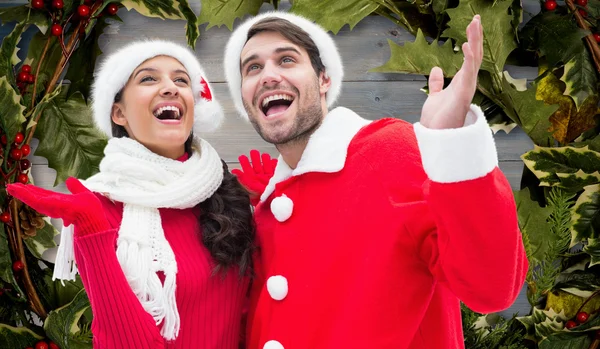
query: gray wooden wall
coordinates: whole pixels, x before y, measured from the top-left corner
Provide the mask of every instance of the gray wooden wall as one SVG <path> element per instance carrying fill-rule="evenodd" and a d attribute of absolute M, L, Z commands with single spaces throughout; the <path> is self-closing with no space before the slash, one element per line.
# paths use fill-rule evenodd
<path fill-rule="evenodd" d="M 401 118 L 410 122 L 417 122 L 426 96 L 420 89 L 426 84 L 423 76 L 396 74 L 368 73 L 369 69 L 384 64 L 389 58 L 388 38 L 397 43 L 414 40 L 413 36 L 386 19 L 378 16 L 372 16 L 362 21 L 351 31 L 346 25 L 334 38 L 342 55 L 345 67 L 345 80 L 338 104 L 352 109 L 362 116 L 373 120 L 385 117 Z M 204 136 L 233 168 L 238 166 L 237 156 L 247 154 L 250 149 L 270 152 L 274 157 L 278 153 L 273 146 L 264 142 L 255 132 L 251 125 L 238 117 L 228 93 L 222 65 L 224 50 L 230 31 L 225 27 L 206 29 L 202 25 L 200 37 L 196 46 L 196 52 L 215 90 L 214 95 L 223 105 L 227 119 L 220 131 Z M 118 14 L 124 22 L 115 23 L 106 29 L 100 40 L 100 48 L 106 55 L 127 43 L 142 38 L 162 38 L 186 44 L 184 22 L 146 18 L 133 11 L 121 9 Z M 523 165 L 519 156 L 533 147 L 527 135 L 518 128 L 507 134 L 501 131 L 495 135 L 501 167 L 514 189 L 518 189 Z M 37 185 L 52 188 L 56 173 L 47 167 L 45 159 L 40 157 L 32 157 L 32 174 Z M 534 71 L 510 66 L 511 76 L 518 78 L 530 78 L 536 75 Z M 528 306 L 522 296 L 512 309 L 505 313 L 510 314 L 513 310 L 528 311 Z M 265 4 L 261 11 L 271 10 L 272 6 Z M 283 3 L 280 9 L 288 9 L 290 5 Z M 56 189 L 64 191 L 64 186 L 60 185 Z M 24 1 L 12 1 L 13 5 Z"/>

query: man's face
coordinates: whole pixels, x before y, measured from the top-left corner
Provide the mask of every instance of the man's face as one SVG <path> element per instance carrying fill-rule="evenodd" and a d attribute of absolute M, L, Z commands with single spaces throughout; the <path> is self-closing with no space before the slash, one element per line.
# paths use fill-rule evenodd
<path fill-rule="evenodd" d="M 325 94 L 330 85 L 329 80 L 324 78 L 324 74 L 317 76 L 315 72 L 305 49 L 292 43 L 279 33 L 273 32 L 261 32 L 252 37 L 246 44 L 241 54 L 242 98 L 244 106 L 255 129 L 264 140 L 270 143 L 278 145 L 289 143 L 309 136 L 316 129 L 323 119 L 323 111 L 326 105 Z"/>

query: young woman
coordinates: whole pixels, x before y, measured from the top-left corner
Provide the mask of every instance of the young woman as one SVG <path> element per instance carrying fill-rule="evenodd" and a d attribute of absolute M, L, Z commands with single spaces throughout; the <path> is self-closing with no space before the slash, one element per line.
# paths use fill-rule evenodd
<path fill-rule="evenodd" d="M 40 212 L 63 220 L 65 226 L 72 224 L 74 233 L 63 232 L 55 269 L 55 278 L 72 279 L 78 270 L 90 300 L 94 317 L 92 324 L 95 348 L 238 348 L 242 310 L 248 287 L 254 236 L 254 228 L 248 195 L 208 143 L 197 136 L 199 131 L 210 131 L 220 125 L 222 110 L 212 97 L 204 72 L 193 53 L 184 47 L 166 41 L 146 41 L 130 44 L 109 56 L 98 71 L 93 90 L 93 108 L 95 121 L 101 130 L 113 136 L 108 143 L 99 173 L 82 182 L 70 177 L 66 183 L 71 195 L 52 192 L 30 185 L 10 184 L 7 192 Z"/>

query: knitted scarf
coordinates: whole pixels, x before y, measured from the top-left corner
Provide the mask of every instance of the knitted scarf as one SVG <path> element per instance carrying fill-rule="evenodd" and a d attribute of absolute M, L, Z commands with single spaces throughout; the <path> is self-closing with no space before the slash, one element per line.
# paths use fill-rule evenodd
<path fill-rule="evenodd" d="M 217 153 L 208 142 L 195 136 L 193 144 L 194 151 L 190 158 L 184 162 L 159 156 L 132 139 L 124 137 L 110 139 L 104 151 L 105 155 L 100 164 L 100 172 L 82 182 L 91 191 L 103 194 L 112 200 L 123 203 L 123 217 L 118 233 L 116 254 L 129 284 L 146 311 L 152 315 L 157 325 L 164 321 L 161 331 L 162 336 L 167 340 L 174 340 L 177 336 L 181 325 L 175 297 L 177 266 L 174 254 L 165 237 L 158 208 L 184 209 L 193 207 L 210 197 L 221 184 L 223 177 L 222 163 Z M 74 279 L 77 271 L 74 261 L 73 246 L 73 228 L 69 227 L 63 231 L 57 256 L 53 279 Z M 164 273 L 164 283 L 156 273 L 160 271 Z"/>

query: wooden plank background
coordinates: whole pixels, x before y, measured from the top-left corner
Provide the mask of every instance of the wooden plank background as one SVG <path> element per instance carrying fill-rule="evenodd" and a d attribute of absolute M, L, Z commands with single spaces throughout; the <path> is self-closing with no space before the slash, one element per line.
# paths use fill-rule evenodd
<path fill-rule="evenodd" d="M 396 74 L 368 73 L 368 70 L 383 64 L 389 59 L 388 39 L 400 44 L 407 41 L 413 41 L 414 37 L 388 20 L 378 16 L 372 16 L 363 20 L 351 31 L 346 25 L 334 38 L 344 61 L 345 75 L 342 91 L 338 104 L 352 109 L 365 118 L 374 120 L 384 117 L 400 118 L 412 122 L 418 121 L 421 107 L 427 96 L 419 90 L 426 84 L 423 76 Z M 216 149 L 223 159 L 233 168 L 238 167 L 237 157 L 241 154 L 247 154 L 251 148 L 277 155 L 276 149 L 262 140 L 255 132 L 251 125 L 238 117 L 228 92 L 222 65 L 224 47 L 231 32 L 226 27 L 205 29 L 203 24 L 195 51 L 215 90 L 213 94 L 223 105 L 227 119 L 219 132 L 203 135 Z M 100 47 L 104 54 L 110 53 L 127 43 L 144 38 L 158 38 L 171 40 L 182 44 L 186 44 L 184 22 L 143 17 L 135 12 L 121 9 L 118 14 L 124 22 L 115 22 L 106 29 L 100 40 Z M 533 147 L 527 135 L 518 128 L 507 134 L 501 131 L 495 135 L 501 168 L 508 178 L 513 188 L 518 190 L 523 166 L 519 156 Z M 56 172 L 49 168 L 44 158 L 32 156 L 32 175 L 37 185 L 52 189 Z M 535 70 L 519 67 L 507 67 L 513 77 L 531 79 L 537 75 Z M 523 314 L 530 309 L 525 297 L 521 296 L 512 308 L 503 313 L 510 315 L 517 310 Z M 539 3 L 527 1 L 525 15 L 539 12 Z M 25 3 L 21 0 L 4 2 L 0 6 L 10 6 Z M 11 29 L 4 25 L 0 30 L 1 38 Z M 271 5 L 265 4 L 260 12 L 272 10 Z M 280 9 L 287 10 L 290 4 L 282 3 Z M 64 185 L 60 185 L 53 190 L 65 191 Z M 193 7 L 197 7 L 196 2 L 191 1 Z M 240 21 L 236 20 L 235 25 L 239 25 Z M 53 257 L 50 250 L 48 257 Z M 21 56 L 27 51 L 23 49 Z"/>

